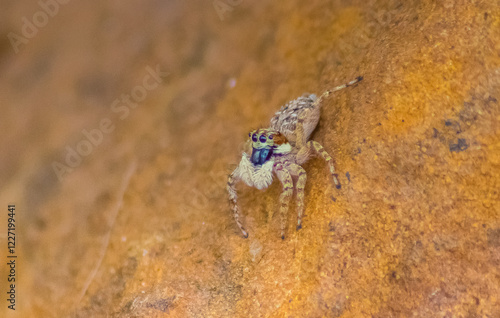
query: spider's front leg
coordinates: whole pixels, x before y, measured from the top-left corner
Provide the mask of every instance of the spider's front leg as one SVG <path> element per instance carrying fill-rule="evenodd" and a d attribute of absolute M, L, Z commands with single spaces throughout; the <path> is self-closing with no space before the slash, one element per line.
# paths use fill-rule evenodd
<path fill-rule="evenodd" d="M 237 168 L 229 175 L 227 185 L 227 190 L 229 195 L 229 199 L 235 220 L 244 237 L 248 239 L 248 233 L 242 225 L 239 219 L 239 208 L 237 202 L 237 196 L 236 187 L 235 189 L 236 183 L 241 180 L 240 179 L 237 175 L 238 168 Z"/>
<path fill-rule="evenodd" d="M 284 239 L 285 237 L 285 231 L 287 216 L 288 209 L 290 200 L 293 193 L 293 181 L 291 177 L 290 172 L 283 167 L 282 163 L 275 165 L 276 173 L 283 186 L 283 190 L 280 196 L 280 213 L 281 221 L 280 225 L 281 229 L 281 238 Z"/>

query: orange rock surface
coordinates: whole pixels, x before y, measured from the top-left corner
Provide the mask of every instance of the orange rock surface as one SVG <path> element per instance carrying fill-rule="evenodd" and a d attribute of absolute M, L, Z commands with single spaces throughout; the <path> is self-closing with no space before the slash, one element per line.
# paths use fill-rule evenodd
<path fill-rule="evenodd" d="M 24 17 L 31 22 L 42 9 L 37 2 L 3 4 L 0 22 L 0 74 L 2 126 L 0 165 L 0 207 L 6 211 L 0 219 L 0 260 L 6 260 L 7 204 L 16 204 L 18 245 L 17 309 L 11 312 L 4 297 L 0 301 L 0 315 L 7 317 L 402 317 L 500 317 L 500 8 L 492 1 L 388 1 L 219 1 L 67 2 L 30 38 L 14 47 L 8 34 L 23 34 Z M 293 203 L 288 216 L 287 238 L 282 242 L 279 233 L 278 199 L 281 188 L 277 181 L 265 192 L 239 185 L 240 203 L 249 238 L 242 238 L 230 212 L 225 188 L 227 176 L 240 160 L 242 144 L 250 130 L 268 125 L 269 119 L 282 104 L 307 92 L 318 93 L 359 76 L 365 80 L 326 99 L 319 124 L 313 135 L 334 158 L 343 189 L 334 189 L 323 161 L 315 158 L 307 163 L 306 210 L 302 230 L 295 232 L 296 212 Z M 57 177 L 53 162 L 67 165 L 68 154 L 77 150 L 88 153 Z M 0 266 L 1 292 L 5 291 L 8 266 Z M 141 102 L 126 104 L 126 95 L 141 96 Z M 162 71 L 156 82 L 151 70 Z"/>

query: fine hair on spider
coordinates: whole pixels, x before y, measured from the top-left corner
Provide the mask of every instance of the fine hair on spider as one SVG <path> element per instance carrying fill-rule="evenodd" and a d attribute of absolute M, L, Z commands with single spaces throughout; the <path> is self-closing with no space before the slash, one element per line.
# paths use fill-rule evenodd
<path fill-rule="evenodd" d="M 319 122 L 321 104 L 322 100 L 331 94 L 361 81 L 363 77 L 359 76 L 354 80 L 326 91 L 318 97 L 313 94 L 305 94 L 294 100 L 288 102 L 280 108 L 271 119 L 269 127 L 252 130 L 249 135 L 240 163 L 234 171 L 228 176 L 227 189 L 231 207 L 235 221 L 244 237 L 248 238 L 248 233 L 240 221 L 240 211 L 237 201 L 236 184 L 240 181 L 251 187 L 261 190 L 269 187 L 275 174 L 282 185 L 282 192 L 279 198 L 280 226 L 282 239 L 285 238 L 286 217 L 294 187 L 293 178 L 295 178 L 296 200 L 298 217 L 296 230 L 302 229 L 302 218 L 304 211 L 304 190 L 306 182 L 306 173 L 302 166 L 305 162 L 313 156 L 320 156 L 327 164 L 333 181 L 337 189 L 341 188 L 334 166 L 332 158 L 319 142 L 308 139 Z"/>

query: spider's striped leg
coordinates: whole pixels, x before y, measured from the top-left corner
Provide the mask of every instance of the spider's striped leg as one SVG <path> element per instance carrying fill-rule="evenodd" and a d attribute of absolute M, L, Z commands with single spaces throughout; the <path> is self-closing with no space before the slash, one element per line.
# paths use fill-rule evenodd
<path fill-rule="evenodd" d="M 312 149 L 326 161 L 329 166 L 330 172 L 332 176 L 334 182 L 337 189 L 338 189 L 342 188 L 337 178 L 337 173 L 336 175 L 332 157 L 326 152 L 322 145 L 315 141 L 308 141 L 306 145 L 307 145 L 308 148 Z"/>
<path fill-rule="evenodd" d="M 290 172 L 286 168 L 285 169 L 281 163 L 276 166 L 276 173 L 283 186 L 283 190 L 280 196 L 280 213 L 281 221 L 280 225 L 281 229 L 281 238 L 284 239 L 285 237 L 285 231 L 287 216 L 289 205 L 290 200 L 293 193 L 293 181 L 291 177 Z"/>
<path fill-rule="evenodd" d="M 300 114 L 298 118 L 296 127 L 295 131 L 296 137 L 296 148 L 299 149 L 303 148 L 303 147 L 305 143 L 304 122 L 305 118 L 306 118 L 309 111 L 308 109 L 304 109 Z"/>
<path fill-rule="evenodd" d="M 229 174 L 227 185 L 227 190 L 229 195 L 229 199 L 235 220 L 244 237 L 248 239 L 248 233 L 243 226 L 239 219 L 239 208 L 237 202 L 237 194 L 235 186 L 236 184 L 240 179 L 236 176 L 236 172 L 238 168 L 236 168 L 236 169 L 230 176 Z"/>
<path fill-rule="evenodd" d="M 314 106 L 315 107 L 320 104 L 323 99 L 323 98 L 327 97 L 333 93 L 337 91 L 341 90 L 345 88 L 353 85 L 363 80 L 363 78 L 362 76 L 358 76 L 357 78 L 349 82 L 338 86 L 332 89 L 326 91 L 315 101 Z"/>
<path fill-rule="evenodd" d="M 289 170 L 292 175 L 298 177 L 296 182 L 297 196 L 297 207 L 298 217 L 297 230 L 302 229 L 302 218 L 304 210 L 304 190 L 307 178 L 305 170 L 301 166 L 294 164 L 289 165 Z"/>

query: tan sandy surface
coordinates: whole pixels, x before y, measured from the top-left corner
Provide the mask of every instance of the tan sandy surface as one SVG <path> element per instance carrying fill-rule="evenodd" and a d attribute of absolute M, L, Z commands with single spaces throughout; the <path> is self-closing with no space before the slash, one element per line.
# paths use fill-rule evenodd
<path fill-rule="evenodd" d="M 7 203 L 16 204 L 17 244 L 16 312 L 6 309 L 7 265 L 0 266 L 0 316 L 18 317 L 500 317 L 500 8 L 497 1 L 388 1 L 222 1 L 232 10 L 217 12 L 212 1 L 68 1 L 33 36 L 14 48 L 7 34 L 22 35 L 23 25 L 42 10 L 37 1 L 3 1 L 0 13 L 0 210 L 0 264 L 7 261 Z M 295 232 L 296 212 L 293 203 L 289 215 L 286 241 L 280 240 L 277 208 L 280 186 L 276 181 L 266 192 L 239 186 L 240 203 L 250 238 L 242 238 L 232 218 L 225 189 L 227 175 L 237 166 L 248 131 L 265 125 L 281 104 L 306 92 L 319 93 L 362 74 L 364 81 L 325 100 L 319 125 L 313 136 L 333 155 L 343 188 L 333 188 L 323 161 L 315 159 L 307 163 L 306 214 L 302 231 Z M 78 148 L 89 153 L 58 177 L 52 164 L 65 164 L 69 151 Z M 113 102 L 132 92 L 139 92 L 147 79 L 150 89 L 138 105 Z M 109 128 L 89 150 L 84 131 L 98 130 L 103 120 Z M 161 69 L 160 83 L 152 82 L 147 69 Z"/>

